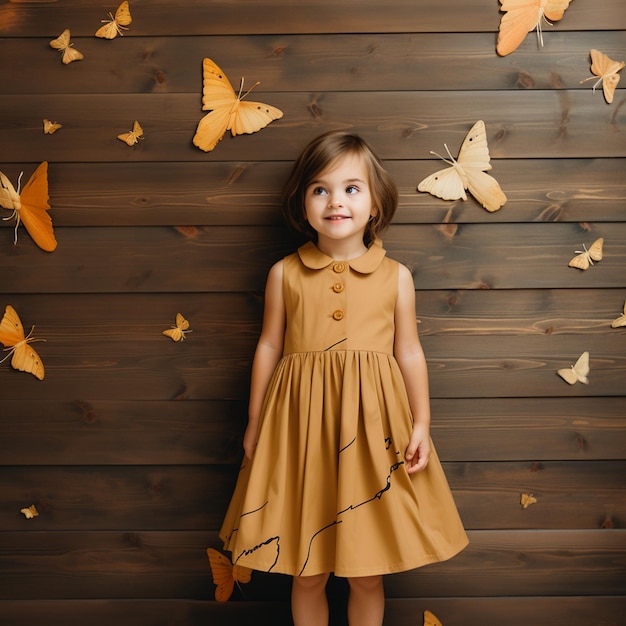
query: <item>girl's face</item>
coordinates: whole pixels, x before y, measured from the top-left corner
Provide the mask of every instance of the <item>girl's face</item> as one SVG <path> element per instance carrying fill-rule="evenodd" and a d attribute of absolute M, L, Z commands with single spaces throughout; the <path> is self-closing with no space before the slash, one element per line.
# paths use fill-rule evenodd
<path fill-rule="evenodd" d="M 324 239 L 348 241 L 352 240 L 363 245 L 363 236 L 369 220 L 377 212 L 373 206 L 367 170 L 362 158 L 356 155 L 349 154 L 336 160 L 328 169 L 321 172 L 308 186 L 305 193 L 305 216 L 310 225 L 318 234 L 318 243 L 322 243 Z"/>

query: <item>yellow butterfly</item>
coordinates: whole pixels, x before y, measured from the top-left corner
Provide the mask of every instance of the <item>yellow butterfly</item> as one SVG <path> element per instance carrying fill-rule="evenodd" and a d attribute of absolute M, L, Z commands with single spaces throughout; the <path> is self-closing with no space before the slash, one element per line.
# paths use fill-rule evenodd
<path fill-rule="evenodd" d="M 74 43 L 70 43 L 70 29 L 65 29 L 59 36 L 59 37 L 50 41 L 49 44 L 52 48 L 60 50 L 62 53 L 62 61 L 65 65 L 75 61 L 84 59 L 84 55 L 73 47 Z"/>
<path fill-rule="evenodd" d="M 443 626 L 441 621 L 431 612 L 428 610 L 424 610 L 424 619 L 423 626 Z"/>
<path fill-rule="evenodd" d="M 477 199 L 484 208 L 491 212 L 498 210 L 506 203 L 507 199 L 498 182 L 484 171 L 493 169 L 490 162 L 485 125 L 483 121 L 479 120 L 474 125 L 466 136 L 461 146 L 457 160 L 453 158 L 446 144 L 444 146 L 451 160 L 448 160 L 433 151 L 430 152 L 452 166 L 436 172 L 427 177 L 418 184 L 417 191 L 428 192 L 435 196 L 446 200 L 467 199 L 465 188 Z"/>
<path fill-rule="evenodd" d="M 244 584 L 250 582 L 252 573 L 252 569 L 238 565 L 233 565 L 227 557 L 216 550 L 212 548 L 208 548 L 207 553 L 209 560 L 214 584 L 217 585 L 215 592 L 215 599 L 219 602 L 226 602 L 231 596 L 233 592 L 235 583 L 240 583 Z"/>
<path fill-rule="evenodd" d="M 33 504 L 29 506 L 30 507 L 20 509 L 20 512 L 25 515 L 26 519 L 31 519 L 39 515 L 39 513 L 36 508 L 34 504 Z"/>
<path fill-rule="evenodd" d="M 624 307 L 623 314 L 621 315 L 612 322 L 611 325 L 612 328 L 616 328 L 626 326 L 626 303 L 625 301 Z"/>
<path fill-rule="evenodd" d="M 205 58 L 203 62 L 203 105 L 202 109 L 211 111 L 200 120 L 193 140 L 194 145 L 206 152 L 213 150 L 229 129 L 233 137 L 241 133 L 251 134 L 260 130 L 276 119 L 280 119 L 283 115 L 282 111 L 272 106 L 263 103 L 248 101 L 244 102 L 243 98 L 259 83 L 255 83 L 246 93 L 242 95 L 244 79 L 242 77 L 239 92 L 235 92 L 224 72 L 211 59 Z"/>
<path fill-rule="evenodd" d="M 50 252 L 56 249 L 57 243 L 55 238 L 51 219 L 48 213 L 50 206 L 48 202 L 48 185 L 47 170 L 48 164 L 45 160 L 37 168 L 20 193 L 19 188 L 19 182 L 23 173 L 19 177 L 17 191 L 7 177 L 0 171 L 0 206 L 13 211 L 11 215 L 3 220 L 16 218 L 14 242 L 17 243 L 18 227 L 21 221 L 37 245 L 44 250 Z"/>
<path fill-rule="evenodd" d="M 132 17 L 130 12 L 128 0 L 124 0 L 117 9 L 114 17 L 109 11 L 110 20 L 100 20 L 105 24 L 96 31 L 95 36 L 101 38 L 112 39 L 118 35 L 123 35 L 122 30 L 127 30 L 132 21 Z"/>
<path fill-rule="evenodd" d="M 43 130 L 44 134 L 53 134 L 63 126 L 56 122 L 52 122 L 44 117 L 43 122 Z"/>
<path fill-rule="evenodd" d="M 523 509 L 525 509 L 534 504 L 538 501 L 537 500 L 532 493 L 530 494 L 522 493 L 520 499 L 520 503 Z"/>
<path fill-rule="evenodd" d="M 546 20 L 558 21 L 562 18 L 571 1 L 572 0 L 501 0 L 501 11 L 505 13 L 501 19 L 496 50 L 499 55 L 505 56 L 516 50 L 529 32 L 536 28 L 539 44 L 543 46 L 541 23 L 542 18 Z"/>
<path fill-rule="evenodd" d="M 144 138 L 143 135 L 143 130 L 138 121 L 136 119 L 133 124 L 133 128 L 132 131 L 118 135 L 117 138 L 125 142 L 128 146 L 132 146 L 136 144 L 139 140 Z"/>
<path fill-rule="evenodd" d="M 176 326 L 173 326 L 169 329 L 162 331 L 162 334 L 169 337 L 174 341 L 180 341 L 184 340 L 187 332 L 193 332 L 192 330 L 188 330 L 189 328 L 189 322 L 185 319 L 181 313 L 176 313 Z"/>
<path fill-rule="evenodd" d="M 576 382 L 580 382 L 584 384 L 588 384 L 588 375 L 590 370 L 589 361 L 589 352 L 585 350 L 574 365 L 569 368 L 559 369 L 557 372 L 565 381 L 571 385 L 575 384 Z"/>
<path fill-rule="evenodd" d="M 9 350 L 9 354 L 0 362 L 2 362 L 12 354 L 11 366 L 20 371 L 31 373 L 41 381 L 44 377 L 44 366 L 39 356 L 33 348 L 28 344 L 34 341 L 45 341 L 43 340 L 37 340 L 31 337 L 32 331 L 26 336 L 20 319 L 16 311 L 11 305 L 7 305 L 4 316 L 0 324 L 0 342 L 5 346 L 5 350 Z"/>
<path fill-rule="evenodd" d="M 593 93 L 601 82 L 605 99 L 609 105 L 613 100 L 615 91 L 620 79 L 618 72 L 626 66 L 625 62 L 620 62 L 612 60 L 606 55 L 595 49 L 591 49 L 590 54 L 592 61 L 591 72 L 595 75 L 579 82 L 581 84 L 596 77 L 600 77 L 592 87 Z"/>
<path fill-rule="evenodd" d="M 589 266 L 594 264 L 593 261 L 600 261 L 603 257 L 603 246 L 604 238 L 599 238 L 593 242 L 589 249 L 583 244 L 584 251 L 575 250 L 576 256 L 572 258 L 568 264 L 568 266 L 583 270 L 587 270 Z"/>

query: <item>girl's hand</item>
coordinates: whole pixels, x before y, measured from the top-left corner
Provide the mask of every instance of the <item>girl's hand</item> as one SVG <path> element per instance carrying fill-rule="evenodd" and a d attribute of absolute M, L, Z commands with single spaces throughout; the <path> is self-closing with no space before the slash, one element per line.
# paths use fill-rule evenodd
<path fill-rule="evenodd" d="M 257 429 L 252 427 L 248 425 L 245 431 L 243 440 L 243 444 L 245 455 L 247 459 L 251 460 L 254 454 L 256 447 L 256 443 Z"/>
<path fill-rule="evenodd" d="M 431 448 L 430 443 L 429 431 L 428 427 L 415 424 L 413 430 L 411 437 L 405 453 L 405 463 L 408 474 L 413 474 L 422 470 L 427 466 Z"/>

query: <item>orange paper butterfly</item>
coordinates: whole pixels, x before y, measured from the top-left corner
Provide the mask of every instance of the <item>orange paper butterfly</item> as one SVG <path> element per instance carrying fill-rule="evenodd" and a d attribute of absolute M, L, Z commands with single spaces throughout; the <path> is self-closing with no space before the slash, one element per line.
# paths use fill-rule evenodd
<path fill-rule="evenodd" d="M 143 139 L 143 130 L 138 121 L 136 119 L 133 124 L 133 128 L 132 131 L 118 135 L 117 138 L 126 143 L 127 145 L 132 147 L 134 145 L 141 139 Z"/>
<path fill-rule="evenodd" d="M 589 249 L 583 244 L 584 251 L 576 250 L 576 256 L 572 258 L 568 264 L 569 267 L 573 267 L 582 270 L 587 270 L 589 266 L 595 264 L 592 262 L 602 260 L 603 256 L 603 246 L 604 238 L 599 238 L 593 242 Z"/>
<path fill-rule="evenodd" d="M 192 332 L 192 330 L 188 330 L 189 328 L 189 322 L 185 319 L 181 313 L 176 313 L 176 326 L 173 326 L 169 329 L 162 331 L 162 334 L 169 337 L 174 341 L 180 341 L 184 340 L 187 332 Z"/>
<path fill-rule="evenodd" d="M 522 493 L 520 497 L 520 503 L 523 509 L 525 509 L 534 504 L 537 503 L 537 500 L 532 493 L 530 494 Z"/>
<path fill-rule="evenodd" d="M 105 24 L 96 31 L 95 36 L 101 38 L 112 39 L 118 35 L 123 35 L 122 30 L 127 30 L 132 21 L 132 17 L 130 12 L 128 0 L 124 0 L 119 6 L 116 11 L 115 16 L 109 13 L 110 20 L 100 20 Z"/>
<path fill-rule="evenodd" d="M 207 552 L 212 572 L 213 581 L 217 586 L 215 592 L 215 599 L 219 602 L 226 602 L 231 596 L 233 592 L 235 583 L 240 583 L 244 584 L 250 582 L 252 573 L 252 569 L 238 565 L 233 565 L 227 557 L 216 550 L 208 547 Z"/>
<path fill-rule="evenodd" d="M 60 50 L 62 53 L 62 61 L 64 64 L 68 64 L 74 61 L 81 60 L 84 58 L 83 54 L 74 48 L 72 43 L 70 43 L 70 29 L 65 29 L 58 38 L 52 40 L 48 43 L 52 48 Z"/>
<path fill-rule="evenodd" d="M 625 301 L 623 312 L 623 314 L 621 315 L 612 322 L 611 325 L 612 328 L 617 328 L 626 326 L 626 303 Z"/>
<path fill-rule="evenodd" d="M 449 153 L 450 161 L 431 151 L 431 154 L 438 156 L 451 166 L 436 172 L 422 180 L 418 185 L 417 189 L 421 192 L 428 192 L 435 196 L 446 200 L 467 199 L 465 188 L 476 198 L 485 209 L 491 212 L 497 211 L 506 203 L 507 199 L 497 180 L 484 172 L 492 169 L 488 147 L 485 125 L 483 121 L 479 120 L 473 126 L 465 137 L 456 160 L 451 155 L 446 144 L 443 145 Z"/>
<path fill-rule="evenodd" d="M 606 102 L 610 104 L 613 100 L 615 91 L 620 79 L 618 72 L 626 66 L 625 62 L 619 62 L 611 59 L 603 53 L 593 48 L 590 52 L 592 62 L 591 67 L 591 71 L 595 76 L 580 81 L 581 84 L 596 77 L 600 77 L 592 87 L 593 93 L 601 82 L 602 84 L 603 92 Z"/>
<path fill-rule="evenodd" d="M 50 210 L 48 190 L 48 180 L 47 176 L 48 164 L 45 160 L 37 168 L 20 193 L 19 188 L 19 182 L 23 173 L 18 180 L 18 188 L 17 192 L 6 176 L 0 171 L 0 207 L 14 211 L 11 215 L 3 220 L 16 218 L 14 244 L 17 244 L 18 227 L 22 221 L 26 229 L 37 245 L 44 250 L 50 252 L 56 250 L 57 242 L 55 238 L 51 219 L 47 211 Z"/>
<path fill-rule="evenodd" d="M 44 134 L 53 134 L 63 126 L 56 122 L 52 122 L 44 117 L 43 122 L 43 130 Z"/>
<path fill-rule="evenodd" d="M 12 367 L 20 371 L 31 373 L 40 380 L 43 380 L 45 372 L 43 364 L 37 352 L 28 344 L 36 340 L 31 337 L 32 331 L 26 336 L 20 319 L 15 309 L 11 306 L 7 304 L 4 316 L 0 324 L 0 342 L 5 346 L 5 350 L 9 350 L 9 354 L 3 360 L 12 354 L 12 358 L 11 363 Z"/>
<path fill-rule="evenodd" d="M 33 504 L 29 506 L 30 507 L 20 509 L 20 512 L 25 515 L 26 519 L 31 519 L 39 515 L 39 513 L 36 508 L 37 507 Z"/>
<path fill-rule="evenodd" d="M 543 46 L 541 19 L 556 21 L 561 19 L 572 0 L 501 0 L 501 9 L 505 14 L 501 19 L 496 50 L 499 55 L 504 56 L 509 54 L 516 50 L 529 32 L 536 28 L 539 42 Z"/>
<path fill-rule="evenodd" d="M 235 92 L 224 72 L 211 59 L 205 58 L 203 62 L 203 110 L 211 110 L 200 121 L 193 139 L 193 144 L 206 152 L 213 150 L 229 129 L 233 137 L 239 134 L 251 134 L 265 127 L 274 120 L 279 119 L 283 116 L 283 112 L 275 107 L 260 102 L 242 101 L 259 82 L 255 83 L 246 93 L 242 95 L 244 79 L 242 77 L 239 92 Z"/>

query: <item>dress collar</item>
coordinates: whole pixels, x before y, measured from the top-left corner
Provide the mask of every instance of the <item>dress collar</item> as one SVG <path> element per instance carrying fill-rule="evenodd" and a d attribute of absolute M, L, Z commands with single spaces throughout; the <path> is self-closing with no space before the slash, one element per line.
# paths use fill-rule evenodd
<path fill-rule="evenodd" d="M 377 239 L 364 254 L 346 262 L 352 269 L 362 274 L 368 274 L 374 272 L 379 266 L 386 254 L 385 250 L 382 246 L 381 240 Z M 320 251 L 313 242 L 309 241 L 298 249 L 297 252 L 303 264 L 310 269 L 324 269 L 336 261 Z"/>

